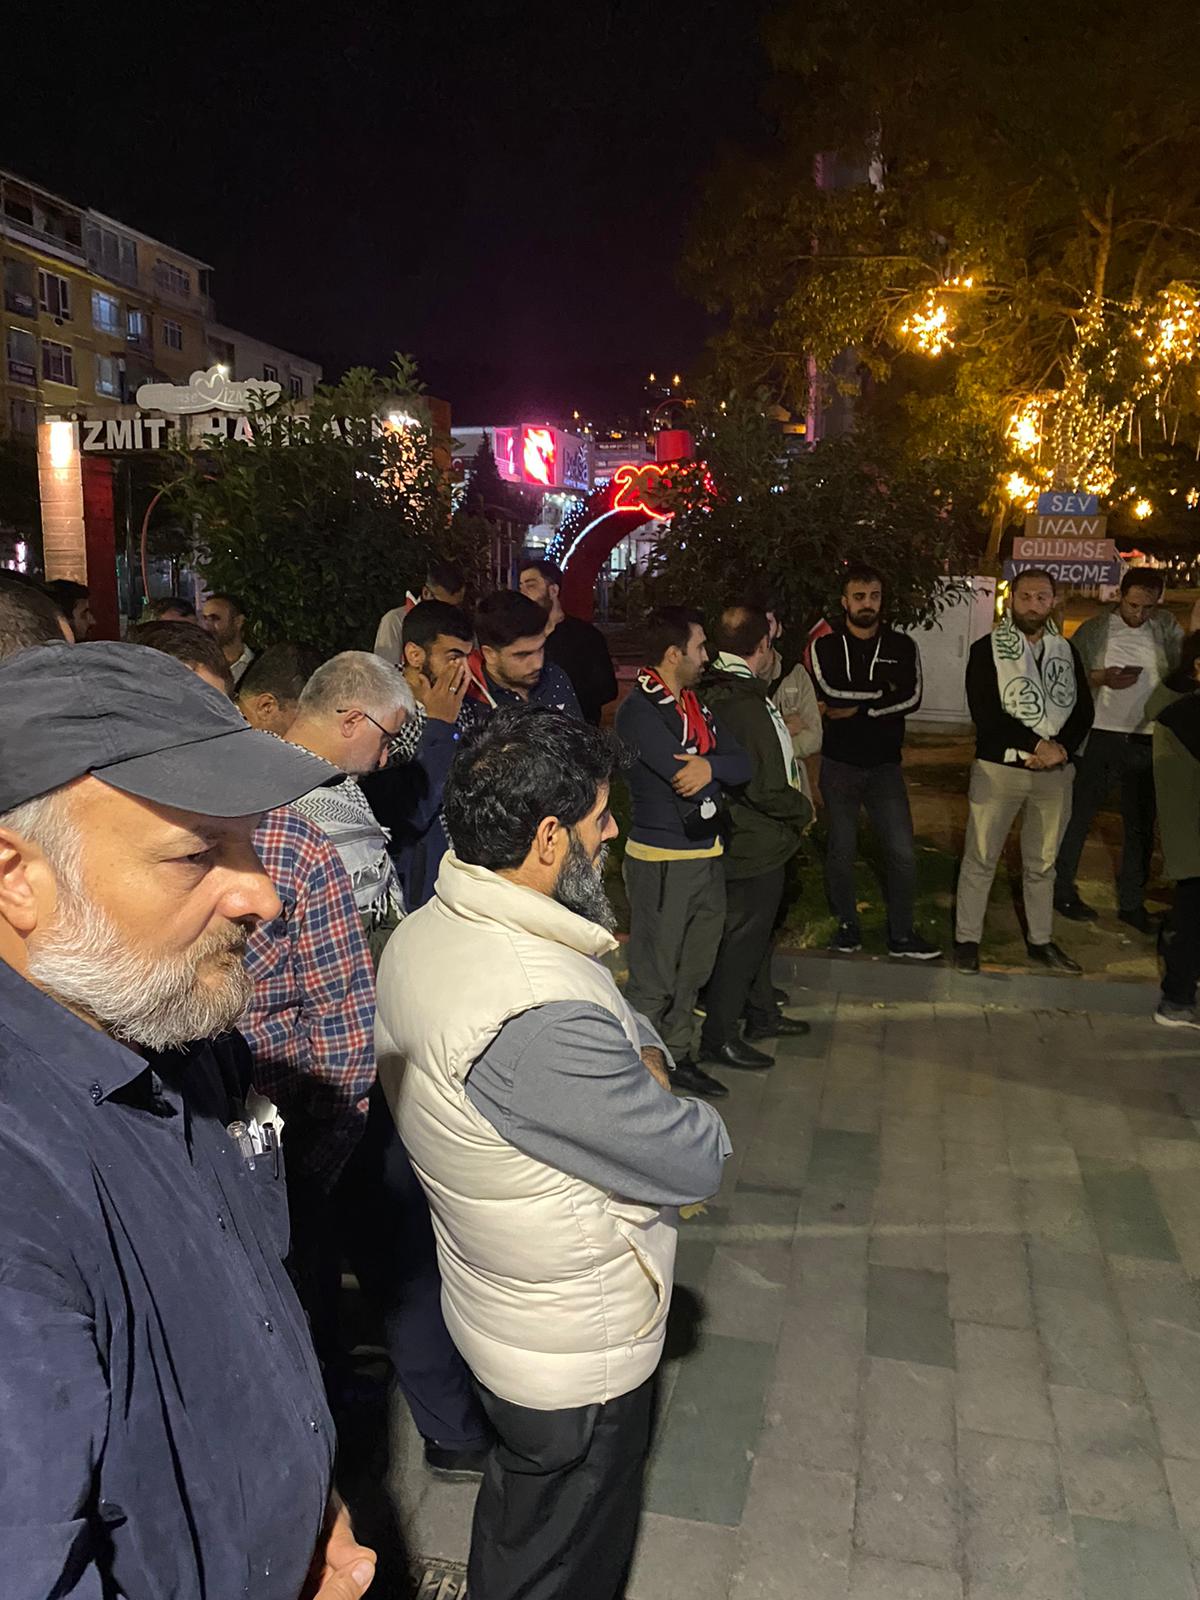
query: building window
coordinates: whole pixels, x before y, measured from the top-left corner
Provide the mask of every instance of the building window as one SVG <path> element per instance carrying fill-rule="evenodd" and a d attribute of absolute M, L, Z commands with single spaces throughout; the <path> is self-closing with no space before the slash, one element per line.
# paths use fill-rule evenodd
<path fill-rule="evenodd" d="M 121 372 L 118 358 L 112 356 L 96 355 L 96 364 L 95 388 L 98 395 L 121 399 Z"/>
<path fill-rule="evenodd" d="M 73 349 L 70 345 L 46 339 L 42 339 L 42 375 L 44 380 L 74 387 L 75 381 Z"/>
<path fill-rule="evenodd" d="M 297 399 L 303 398 L 304 394 L 304 385 L 302 377 L 292 373 L 289 377 L 289 391 L 292 398 Z"/>
<path fill-rule="evenodd" d="M 263 380 L 270 382 L 278 382 L 278 370 L 276 366 L 268 363 L 264 363 L 262 373 Z"/>
<path fill-rule="evenodd" d="M 89 266 L 101 275 L 132 286 L 137 284 L 137 253 L 135 241 L 98 224 L 89 222 L 86 227 L 86 253 Z"/>
<path fill-rule="evenodd" d="M 97 330 L 118 336 L 123 330 L 120 302 L 114 297 L 98 291 L 92 291 L 92 302 L 93 324 Z"/>
<path fill-rule="evenodd" d="M 7 311 L 32 318 L 37 315 L 37 303 L 35 291 L 34 266 L 29 262 L 8 258 L 4 261 L 4 306 Z"/>
<path fill-rule="evenodd" d="M 59 319 L 69 319 L 71 315 L 69 282 L 66 278 L 58 274 L 44 270 L 39 270 L 39 296 L 42 310 Z"/>
<path fill-rule="evenodd" d="M 159 285 L 179 297 L 188 298 L 191 294 L 191 274 L 174 264 L 159 258 L 156 263 L 154 276 Z"/>
<path fill-rule="evenodd" d="M 151 347 L 151 323 L 149 313 L 130 306 L 127 313 L 127 338 L 129 343 L 147 348 Z"/>
<path fill-rule="evenodd" d="M 162 323 L 162 337 L 164 345 L 168 348 L 177 351 L 183 351 L 183 329 L 181 325 L 169 319 L 164 319 Z"/>
<path fill-rule="evenodd" d="M 35 402 L 13 398 L 9 403 L 10 432 L 15 438 L 36 439 L 37 411 Z"/>
<path fill-rule="evenodd" d="M 36 387 L 37 340 L 30 331 L 17 327 L 9 327 L 6 340 L 7 370 L 9 381 L 31 387 Z"/>

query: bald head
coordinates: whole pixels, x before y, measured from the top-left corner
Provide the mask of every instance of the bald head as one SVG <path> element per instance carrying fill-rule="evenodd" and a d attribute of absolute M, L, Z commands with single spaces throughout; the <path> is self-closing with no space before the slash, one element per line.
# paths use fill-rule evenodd
<path fill-rule="evenodd" d="M 737 602 L 725 608 L 721 613 L 716 632 L 716 641 L 720 651 L 743 658 L 756 674 L 771 656 L 768 618 L 765 612 L 755 607 Z"/>

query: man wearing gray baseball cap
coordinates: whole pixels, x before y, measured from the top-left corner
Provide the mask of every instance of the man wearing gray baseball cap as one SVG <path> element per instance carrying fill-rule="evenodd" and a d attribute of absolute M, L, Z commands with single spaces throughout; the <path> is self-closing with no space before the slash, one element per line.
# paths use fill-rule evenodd
<path fill-rule="evenodd" d="M 277 1141 L 245 1108 L 249 1055 L 233 1030 L 249 996 L 242 955 L 249 932 L 281 910 L 250 842 L 260 816 L 336 774 L 308 752 L 248 727 L 228 701 L 178 662 L 135 645 L 95 644 L 25 648 L 0 663 L 0 1206 L 0 1444 L 5 1600 L 42 1600 L 63 1593 L 91 1600 L 230 1600 L 354 1600 L 369 1586 L 375 1565 L 331 1491 L 333 1433 L 307 1328 L 284 1269 L 288 1220 Z"/>

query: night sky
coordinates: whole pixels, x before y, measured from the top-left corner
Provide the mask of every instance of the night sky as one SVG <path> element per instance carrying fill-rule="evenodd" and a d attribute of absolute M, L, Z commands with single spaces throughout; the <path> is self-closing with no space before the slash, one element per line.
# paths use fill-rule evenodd
<path fill-rule="evenodd" d="M 424 4 L 331 7 L 310 21 L 300 9 L 210 6 L 68 7 L 57 12 L 61 36 L 53 50 L 40 24 L 23 45 L 9 26 L 0 131 L 0 165 L 172 243 L 211 263 L 220 320 L 323 362 L 329 375 L 359 361 L 383 367 L 397 347 L 415 353 L 429 388 L 451 400 L 459 424 L 583 410 L 600 418 L 635 405 L 647 370 L 687 368 L 701 350 L 710 322 L 676 284 L 677 261 L 700 178 L 724 146 L 754 136 L 763 70 L 755 0 L 645 0 L 624 5 Z"/>

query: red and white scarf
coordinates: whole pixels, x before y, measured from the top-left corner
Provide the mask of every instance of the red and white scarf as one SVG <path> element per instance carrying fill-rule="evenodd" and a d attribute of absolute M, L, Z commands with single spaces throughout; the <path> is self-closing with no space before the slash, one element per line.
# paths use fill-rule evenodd
<path fill-rule="evenodd" d="M 651 668 L 643 668 L 638 675 L 637 680 L 640 690 L 664 710 L 674 706 L 682 723 L 681 738 L 684 748 L 689 754 L 706 755 L 715 748 L 717 741 L 716 727 L 711 714 L 692 689 L 686 689 L 676 698 L 660 675 Z"/>

